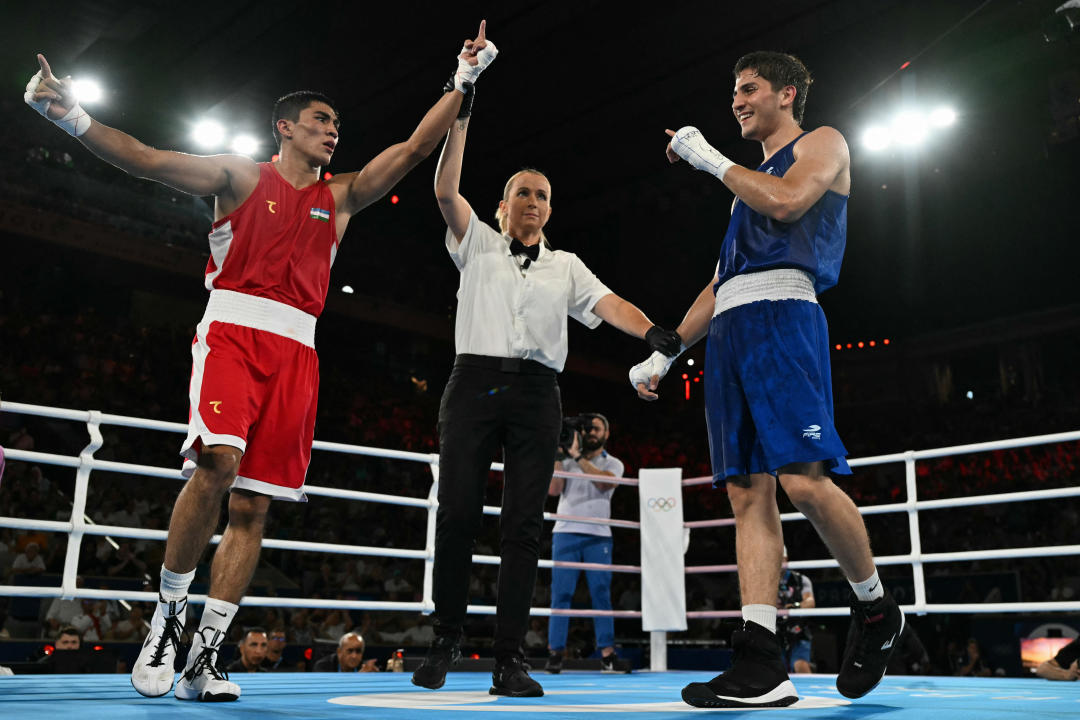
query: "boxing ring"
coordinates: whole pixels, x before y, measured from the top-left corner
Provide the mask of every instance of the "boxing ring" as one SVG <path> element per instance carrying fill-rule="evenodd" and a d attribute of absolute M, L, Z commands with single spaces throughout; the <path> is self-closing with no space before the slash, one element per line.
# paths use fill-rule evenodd
<path fill-rule="evenodd" d="M 680 687 L 706 674 L 667 671 L 665 633 L 653 632 L 650 637 L 652 674 L 604 675 L 572 672 L 557 676 L 538 674 L 547 695 L 536 700 L 488 696 L 485 673 L 450 673 L 445 687 L 437 693 L 413 687 L 406 673 L 379 673 L 345 677 L 315 674 L 247 675 L 241 680 L 244 693 L 239 703 L 214 707 L 218 714 L 248 713 L 258 710 L 283 717 L 343 717 L 361 710 L 366 717 L 415 717 L 418 712 L 474 713 L 478 712 L 557 713 L 559 717 L 577 717 L 597 713 L 649 713 L 652 718 L 696 712 L 732 712 L 691 708 L 678 701 Z M 2 585 L 0 596 L 51 597 L 156 601 L 156 592 L 76 588 L 80 547 L 85 536 L 165 541 L 167 531 L 94 524 L 85 514 L 91 473 L 116 473 L 181 481 L 179 467 L 160 467 L 94 458 L 104 442 L 102 427 L 116 426 L 184 435 L 187 425 L 118 415 L 5 402 L 2 412 L 83 424 L 89 442 L 77 456 L 11 449 L 5 451 L 9 461 L 73 468 L 76 475 L 70 521 L 0 517 L 0 527 L 68 534 L 69 540 L 59 587 Z M 1007 613 L 1080 611 L 1080 601 L 955 604 L 928 603 L 924 567 L 936 563 L 1080 555 L 1080 544 L 954 552 L 924 553 L 921 548 L 919 513 L 938 509 L 1080 497 L 1080 486 L 929 500 L 918 499 L 917 463 L 935 458 L 1080 440 L 1080 431 L 852 459 L 852 468 L 901 463 L 904 469 L 904 501 L 860 507 L 862 515 L 907 514 L 911 552 L 875 558 L 879 566 L 910 565 L 913 575 L 914 601 L 901 607 L 908 613 Z M 851 703 L 836 692 L 832 676 L 792 676 L 802 699 L 788 708 L 752 711 L 765 714 L 806 710 L 814 717 L 870 717 L 887 712 L 902 720 L 933 708 L 949 717 L 1002 717 L 1020 712 L 1037 717 L 1074 717 L 1080 710 L 1080 683 L 1052 683 L 1036 679 L 889 677 L 869 696 Z M 264 548 L 423 561 L 423 588 L 420 602 L 270 597 L 245 597 L 244 606 L 431 612 L 438 455 L 315 441 L 315 451 L 427 464 L 433 480 L 427 497 L 409 497 L 309 485 L 304 490 L 310 496 L 426 509 L 425 547 L 408 549 L 265 538 Z M 197 712 L 197 707 L 178 705 L 173 699 L 144 699 L 134 693 L 125 675 L 105 676 L 20 676 L 0 678 L 0 713 L 7 717 L 45 717 L 68 711 L 90 716 L 143 717 L 149 705 L 167 703 L 174 714 Z M 536 607 L 532 615 L 642 617 L 639 611 L 554 610 Z M 605 566 L 540 560 L 540 568 L 565 567 L 640 574 L 641 567 L 626 565 Z M 640 522 L 576 517 L 545 513 L 545 520 L 565 519 L 639 530 Z M 790 615 L 843 616 L 850 610 L 846 606 L 791 610 Z M 690 610 L 687 619 L 740 617 L 740 610 Z M 688 532 L 734 525 L 732 518 L 683 523 Z M 735 564 L 685 567 L 686 574 L 735 573 Z M 792 569 L 837 568 L 835 560 L 791 561 Z M 469 605 L 469 614 L 494 615 L 494 605 Z M 474 555 L 474 564 L 498 565 L 498 556 Z M 710 478 L 683 479 L 683 487 L 711 483 Z M 782 522 L 806 520 L 800 513 L 784 513 Z M 485 515 L 499 515 L 498 507 L 484 506 Z M 637 486 L 638 480 L 620 479 L 617 484 Z M 192 594 L 193 604 L 206 599 Z"/>
<path fill-rule="evenodd" d="M 932 713 L 948 720 L 988 720 L 1022 717 L 1028 720 L 1074 719 L 1080 711 L 1080 683 L 1003 678 L 886 677 L 871 694 L 854 702 L 838 696 L 833 677 L 807 675 L 791 677 L 802 699 L 788 708 L 707 710 L 690 707 L 678 700 L 680 689 L 689 682 L 702 680 L 702 673 L 672 672 L 623 675 L 577 673 L 539 676 L 546 692 L 542 698 L 512 698 L 487 695 L 490 674 L 450 672 L 442 690 L 430 691 L 413 687 L 406 673 L 279 673 L 236 676 L 244 691 L 238 702 L 207 705 L 181 702 L 170 697 L 150 699 L 137 695 L 124 675 L 0 676 L 0 715 L 21 720 L 49 720 L 65 714 L 87 720 L 123 720 L 161 717 L 374 719 L 465 718 L 535 720 L 632 717 L 647 720 L 683 719 L 690 715 L 735 713 L 727 717 L 833 719 L 889 718 L 893 720 L 923 720 Z"/>

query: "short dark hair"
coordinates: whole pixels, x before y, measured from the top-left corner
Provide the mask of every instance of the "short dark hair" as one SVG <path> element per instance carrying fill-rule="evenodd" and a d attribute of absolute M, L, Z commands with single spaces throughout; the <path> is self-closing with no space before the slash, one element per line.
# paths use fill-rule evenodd
<path fill-rule="evenodd" d="M 61 636 L 68 635 L 72 635 L 77 636 L 81 641 L 82 633 L 78 629 L 70 625 L 62 626 L 57 633 L 56 637 L 57 641 Z"/>
<path fill-rule="evenodd" d="M 275 103 L 272 115 L 272 128 L 276 142 L 280 146 L 282 138 L 277 129 L 277 121 L 283 118 L 294 122 L 298 122 L 301 111 L 315 102 L 321 102 L 331 106 L 340 121 L 340 114 L 333 100 L 324 94 L 316 91 L 303 90 L 290 93 L 279 98 Z"/>
<path fill-rule="evenodd" d="M 755 51 L 741 57 L 736 64 L 733 73 L 736 78 L 743 70 L 754 69 L 759 76 L 769 81 L 775 92 L 787 86 L 793 86 L 797 91 L 792 109 L 795 122 L 801 124 L 803 120 L 808 90 L 813 81 L 810 72 L 802 62 L 794 55 L 770 51 Z"/>
<path fill-rule="evenodd" d="M 607 418 L 602 414 L 594 412 L 589 413 L 584 413 L 584 417 L 585 416 L 591 419 L 595 418 L 600 419 L 604 426 L 606 432 L 610 433 L 610 424 Z"/>
<path fill-rule="evenodd" d="M 258 626 L 254 626 L 252 627 L 246 628 L 245 632 L 240 642 L 246 642 L 250 634 L 257 633 L 268 634 L 265 628 Z"/>

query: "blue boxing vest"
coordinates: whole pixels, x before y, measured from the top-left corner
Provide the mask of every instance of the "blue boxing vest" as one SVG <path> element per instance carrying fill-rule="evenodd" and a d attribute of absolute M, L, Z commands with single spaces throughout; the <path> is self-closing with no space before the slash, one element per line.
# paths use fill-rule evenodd
<path fill-rule="evenodd" d="M 848 197 L 827 189 L 825 193 L 799 220 L 792 223 L 783 223 L 755 211 L 737 198 L 723 242 L 718 267 L 718 280 L 713 291 L 733 276 L 779 268 L 794 268 L 803 270 L 813 276 L 815 292 L 819 294 L 836 284 L 842 262 L 846 239 Z M 757 170 L 782 178 L 794 162 L 793 148 L 806 132 L 770 156 Z"/>

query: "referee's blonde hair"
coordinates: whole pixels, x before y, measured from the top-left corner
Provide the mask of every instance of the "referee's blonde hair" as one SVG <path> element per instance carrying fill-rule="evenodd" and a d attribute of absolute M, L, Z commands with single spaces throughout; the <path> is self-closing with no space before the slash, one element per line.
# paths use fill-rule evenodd
<path fill-rule="evenodd" d="M 513 185 L 516 179 L 525 174 L 534 174 L 543 178 L 548 182 L 550 187 L 551 182 L 545 173 L 535 168 L 526 167 L 513 174 L 505 184 L 502 198 L 503 202 L 508 202 L 510 193 Z M 507 213 L 501 206 L 496 209 L 495 216 L 501 232 L 505 234 L 508 230 L 508 222 Z M 548 248 L 551 249 L 551 245 L 542 229 L 540 233 L 541 239 Z"/>

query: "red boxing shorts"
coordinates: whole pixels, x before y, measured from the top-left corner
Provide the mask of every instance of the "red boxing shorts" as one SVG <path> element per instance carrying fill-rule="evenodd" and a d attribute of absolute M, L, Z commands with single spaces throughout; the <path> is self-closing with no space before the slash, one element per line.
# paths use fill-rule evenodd
<path fill-rule="evenodd" d="M 183 473 L 186 478 L 194 473 L 198 454 L 203 446 L 224 445 L 235 447 L 244 453 L 234 487 L 286 500 L 306 501 L 302 488 L 310 459 L 317 405 L 319 373 L 317 354 L 313 347 L 315 318 L 291 307 L 271 300 L 215 289 L 192 345 L 193 365 L 189 394 L 190 404 L 188 435 L 180 451 L 185 460 Z"/>

